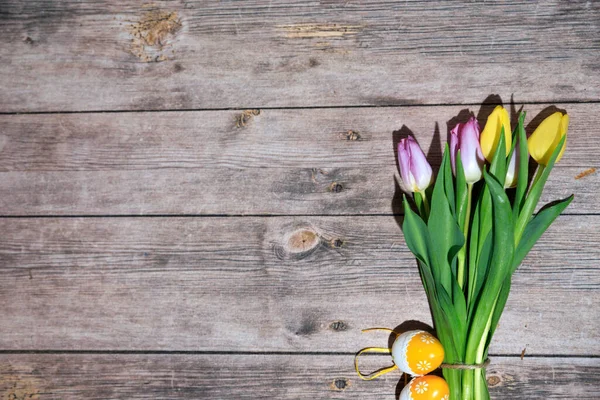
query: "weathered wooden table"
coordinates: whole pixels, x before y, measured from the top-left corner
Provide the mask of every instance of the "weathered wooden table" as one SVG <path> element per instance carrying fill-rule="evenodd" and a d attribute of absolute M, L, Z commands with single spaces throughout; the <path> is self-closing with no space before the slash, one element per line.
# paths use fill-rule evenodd
<path fill-rule="evenodd" d="M 6 399 L 213 398 L 394 398 L 400 376 L 392 374 L 375 382 L 358 381 L 353 369 L 354 352 L 368 345 L 385 345 L 387 337 L 359 333 L 362 327 L 395 326 L 407 320 L 431 321 L 418 273 L 399 229 L 393 141 L 396 134 L 412 130 L 424 148 L 439 147 L 433 133 L 445 139 L 449 121 L 466 107 L 482 117 L 487 105 L 501 100 L 515 111 L 525 104 L 529 132 L 536 124 L 535 115 L 553 105 L 568 111 L 571 117 L 567 154 L 555 169 L 543 200 L 576 194 L 574 203 L 537 244 L 516 275 L 511 296 L 493 344 L 489 380 L 494 399 L 599 398 L 600 385 L 600 237 L 599 174 L 590 169 L 600 165 L 600 3 L 592 1 L 511 2 L 335 1 L 149 1 L 1 1 L 0 8 L 0 394 Z M 382 366 L 389 360 L 379 357 L 372 363 Z"/>

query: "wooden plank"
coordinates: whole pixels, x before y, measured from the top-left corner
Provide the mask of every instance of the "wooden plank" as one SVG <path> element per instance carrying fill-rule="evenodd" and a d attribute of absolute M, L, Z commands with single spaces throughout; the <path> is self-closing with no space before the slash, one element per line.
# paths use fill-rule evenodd
<path fill-rule="evenodd" d="M 198 172 L 172 170 L 68 172 L 1 173 L 0 190 L 3 194 L 0 200 L 1 215 L 213 215 L 284 215 L 288 214 L 317 215 L 378 214 L 404 213 L 400 207 L 402 192 L 397 190 L 394 180 L 395 167 L 393 164 L 384 169 L 370 168 L 324 168 L 286 169 L 274 168 L 252 169 L 204 169 Z M 540 206 L 550 201 L 564 198 L 574 193 L 576 198 L 565 212 L 572 214 L 600 213 L 597 197 L 600 190 L 600 174 L 596 172 L 583 179 L 574 179 L 588 168 L 560 167 L 554 170 L 540 202 Z"/>
<path fill-rule="evenodd" d="M 361 166 L 382 168 L 394 164 L 393 137 L 413 133 L 423 148 L 429 150 L 432 161 L 440 161 L 442 145 L 459 116 L 463 121 L 472 112 L 483 126 L 495 105 L 473 106 L 422 106 L 400 107 L 284 110 L 263 110 L 249 118 L 244 126 L 237 128 L 236 123 L 243 110 L 217 111 L 66 114 L 30 115 L 1 115 L 3 156 L 0 160 L 0 171 L 111 171 L 156 169 L 245 168 L 269 168 L 354 167 Z M 517 109 L 523 108 L 527 111 L 526 128 L 529 135 L 544 117 L 557 110 L 567 111 L 570 116 L 568 147 L 558 166 L 582 167 L 597 166 L 600 145 L 596 139 L 600 134 L 600 104 L 558 104 L 516 105 Z M 513 127 L 517 117 L 516 108 L 512 107 Z"/>
<path fill-rule="evenodd" d="M 337 399 L 391 398 L 403 387 L 403 381 L 397 373 L 369 382 L 359 380 L 354 373 L 352 355 L 276 355 L 128 354 L 2 354 L 0 358 L 0 391 L 4 398 L 60 399 L 155 398 L 167 399 L 198 398 L 296 399 L 300 398 Z M 596 399 L 600 386 L 600 367 L 596 358 L 544 358 L 526 357 L 523 361 L 516 357 L 494 357 L 487 374 L 492 398 L 513 399 Z M 381 363 L 387 363 L 387 357 L 375 357 Z"/>
<path fill-rule="evenodd" d="M 396 189 L 393 176 L 397 171 L 394 155 L 394 140 L 411 129 L 425 149 L 430 149 L 432 163 L 440 162 L 440 144 L 433 140 L 437 123 L 444 142 L 447 135 L 447 126 L 461 110 L 460 106 L 445 107 L 421 107 L 287 110 L 265 110 L 238 129 L 234 124 L 239 111 L 188 112 L 182 113 L 116 113 L 1 116 L 2 132 L 0 139 L 0 209 L 2 215 L 205 214 L 390 214 Z M 568 149 L 552 175 L 542 202 L 577 194 L 569 213 L 600 213 L 596 195 L 600 189 L 600 174 L 594 173 L 577 180 L 578 175 L 592 167 L 598 168 L 600 104 L 558 104 L 572 115 Z M 527 106 L 529 132 L 535 127 L 550 108 L 545 104 Z M 472 107 L 484 124 L 491 107 Z"/>
<path fill-rule="evenodd" d="M 144 5 L 137 1 L 29 1 L 10 0 L 3 3 L 0 54 L 0 111 L 196 109 L 200 108 L 415 104 L 449 104 L 480 103 L 488 93 L 498 93 L 507 98 L 512 94 L 520 101 L 596 101 L 600 95 L 600 61 L 598 57 L 600 6 L 597 2 L 565 2 L 554 0 L 541 4 L 519 1 L 495 3 L 407 1 L 331 2 L 307 5 L 303 2 L 257 0 L 231 3 L 221 2 L 157 1 Z"/>
<path fill-rule="evenodd" d="M 0 218 L 0 265 L 4 284 L 0 285 L 0 349 L 181 350 L 226 351 L 353 351 L 371 345 L 385 344 L 387 338 L 376 334 L 361 334 L 360 329 L 376 326 L 394 327 L 410 319 L 429 323 L 429 312 L 413 257 L 406 248 L 399 228 L 393 216 L 366 217 L 310 217 L 114 218 Z M 600 323 L 598 319 L 600 272 L 596 261 L 600 258 L 597 231 L 600 216 L 563 216 L 547 231 L 514 277 L 513 290 L 490 351 L 499 354 L 519 354 L 526 347 L 528 354 L 600 355 Z"/>

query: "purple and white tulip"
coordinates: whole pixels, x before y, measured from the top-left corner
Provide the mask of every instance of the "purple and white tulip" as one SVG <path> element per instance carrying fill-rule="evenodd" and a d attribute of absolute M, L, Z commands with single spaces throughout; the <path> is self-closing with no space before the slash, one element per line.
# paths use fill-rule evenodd
<path fill-rule="evenodd" d="M 414 192 L 422 192 L 429 187 L 433 179 L 432 169 L 420 147 L 413 137 L 409 136 L 400 140 L 398 147 L 398 156 L 401 178 L 404 184 L 406 190 Z"/>
<path fill-rule="evenodd" d="M 466 182 L 471 184 L 479 181 L 482 177 L 482 170 L 485 160 L 481 148 L 479 139 L 480 133 L 480 129 L 477 120 L 473 116 L 465 123 L 459 123 L 451 130 L 450 141 L 450 153 L 453 172 L 456 173 L 456 155 L 460 149 L 461 160 L 465 174 Z"/>

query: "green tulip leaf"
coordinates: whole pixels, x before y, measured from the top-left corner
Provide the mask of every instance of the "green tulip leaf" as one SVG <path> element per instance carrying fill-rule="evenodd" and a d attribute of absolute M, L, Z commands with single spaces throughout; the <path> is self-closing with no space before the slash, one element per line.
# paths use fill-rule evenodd
<path fill-rule="evenodd" d="M 475 281 L 475 299 L 477 298 L 485 282 L 490 265 L 492 263 L 493 247 L 493 240 L 494 236 L 492 231 L 487 236 L 483 242 L 482 250 L 479 257 L 477 267 L 477 275 Z"/>
<path fill-rule="evenodd" d="M 512 271 L 514 272 L 537 241 L 552 223 L 564 210 L 571 202 L 575 196 L 571 195 L 565 199 L 550 203 L 543 207 L 527 225 L 525 229 L 521 240 L 520 240 L 516 249 L 513 261 Z"/>
<path fill-rule="evenodd" d="M 456 206 L 455 208 L 456 200 L 454 186 L 454 179 L 451 166 L 450 153 L 448 145 L 446 145 L 444 152 L 448 154 L 446 162 L 442 162 L 440 170 L 438 176 L 443 174 L 444 182 L 444 187 L 446 198 L 452 214 L 454 217 L 456 214 Z"/>
<path fill-rule="evenodd" d="M 502 126 L 497 148 L 492 159 L 489 171 L 500 182 L 504 183 L 506 175 L 507 170 L 506 147 L 506 141 L 505 137 L 504 126 Z"/>
<path fill-rule="evenodd" d="M 482 249 L 477 260 L 476 268 L 470 268 L 473 272 L 473 279 L 471 288 L 472 290 L 469 305 L 468 315 L 469 321 L 471 320 L 477 301 L 481 293 L 481 290 L 485 281 L 491 261 L 492 254 L 493 236 L 491 232 L 489 232 L 483 243 Z"/>
<path fill-rule="evenodd" d="M 499 293 L 511 267 L 514 250 L 513 223 L 512 211 L 509 200 L 505 193 L 504 188 L 497 178 L 484 170 L 484 177 L 486 185 L 489 189 L 492 202 L 493 228 L 492 232 L 493 238 L 492 254 L 487 275 L 478 300 L 470 327 L 466 356 L 466 362 L 474 362 L 480 342 L 487 337 L 486 327 L 492 316 Z"/>
<path fill-rule="evenodd" d="M 440 306 L 447 318 L 450 324 L 452 336 L 456 349 L 459 354 L 463 354 L 465 345 L 464 340 L 466 333 L 466 318 L 463 318 L 464 313 L 460 315 L 459 309 L 455 307 L 454 303 L 450 296 L 441 283 L 438 287 L 437 292 L 439 296 Z"/>
<path fill-rule="evenodd" d="M 528 156 L 527 140 L 524 125 L 524 120 L 527 112 L 522 112 L 519 117 L 517 130 L 519 151 L 518 169 L 517 186 L 513 206 L 513 215 L 517 218 L 523 206 L 524 198 L 528 188 Z"/>
<path fill-rule="evenodd" d="M 490 196 L 489 187 L 487 180 L 480 197 L 480 203 L 478 206 L 480 220 L 479 233 L 478 232 L 479 240 L 477 246 L 477 254 L 481 254 L 485 240 L 492 229 L 493 224 L 492 217 L 492 200 Z M 497 148 L 495 152 L 489 169 L 489 173 L 502 183 L 502 191 L 504 192 L 503 184 L 505 180 L 507 167 L 506 152 L 506 144 L 504 130 L 502 126 Z M 479 265 L 478 257 L 475 265 Z"/>
<path fill-rule="evenodd" d="M 553 152 L 548 163 L 545 167 L 540 165 L 538 168 L 540 168 L 532 185 L 529 193 L 525 201 L 515 226 L 515 239 L 517 242 L 521 240 L 525 227 L 530 220 L 540 198 L 546 182 L 559 154 L 566 141 L 566 135 L 561 138 L 559 143 Z"/>
<path fill-rule="evenodd" d="M 456 348 L 457 341 L 455 328 L 460 322 L 451 308 L 451 304 L 448 293 L 441 285 L 435 277 L 430 264 L 430 258 L 429 251 L 433 249 L 429 233 L 427 227 L 423 221 L 411 208 L 405 196 L 403 201 L 404 205 L 405 215 L 403 225 L 403 230 L 407 246 L 416 257 L 419 263 L 419 270 L 424 288 L 427 296 L 436 325 L 435 328 L 438 335 L 443 344 L 448 357 L 454 362 L 459 361 L 459 353 Z"/>
<path fill-rule="evenodd" d="M 448 145 L 446 145 L 441 167 L 434 188 L 431 201 L 431 209 L 428 221 L 428 228 L 432 246 L 432 268 L 434 277 L 444 288 L 448 293 L 452 293 L 453 288 L 451 282 L 453 278 L 452 267 L 456 255 L 464 243 L 464 237 L 457 223 L 453 214 L 449 203 L 455 201 L 454 198 L 448 199 L 446 192 L 447 187 L 446 183 L 447 173 L 443 172 L 449 168 L 450 159 Z"/>
<path fill-rule="evenodd" d="M 457 350 L 461 353 L 459 354 L 464 354 L 464 352 L 466 345 L 464 338 L 466 337 L 467 321 L 467 306 L 464 293 L 459 286 L 457 280 L 453 279 L 452 283 L 453 285 L 453 300 L 452 298 L 453 307 L 456 313 L 456 317 L 460 324 L 456 325 L 459 337 L 457 344 Z"/>
<path fill-rule="evenodd" d="M 429 249 L 431 248 L 431 244 L 429 234 L 427 227 L 421 218 L 411 208 L 405 195 L 403 201 L 405 214 L 402 228 L 407 246 L 419 261 L 430 267 Z"/>
<path fill-rule="evenodd" d="M 476 265 L 478 265 L 479 254 L 479 241 L 484 239 L 479 236 L 480 228 L 480 215 L 479 208 L 481 203 L 478 200 L 471 224 L 469 239 L 468 270 L 468 291 L 467 302 L 469 306 L 468 318 L 471 319 L 471 310 L 474 305 L 475 293 L 475 284 L 477 273 Z"/>
<path fill-rule="evenodd" d="M 429 251 L 431 248 L 431 244 L 428 231 L 426 226 L 422 219 L 412 210 L 405 196 L 403 200 L 405 215 L 402 228 L 407 246 L 418 260 L 419 266 L 419 270 L 424 288 L 429 302 L 433 312 L 439 316 L 439 304 L 435 280 L 430 265 Z"/>
<path fill-rule="evenodd" d="M 488 347 L 490 342 L 497 327 L 500 319 L 508 298 L 511 286 L 511 276 L 509 275 L 503 284 L 493 311 L 489 334 L 487 340 L 486 344 L 486 348 Z"/>

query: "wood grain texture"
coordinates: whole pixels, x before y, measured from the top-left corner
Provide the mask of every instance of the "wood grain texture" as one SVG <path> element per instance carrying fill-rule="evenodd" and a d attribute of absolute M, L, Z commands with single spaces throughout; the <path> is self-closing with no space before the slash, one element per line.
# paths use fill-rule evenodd
<path fill-rule="evenodd" d="M 389 214 L 393 212 L 392 201 L 397 191 L 394 180 L 397 169 L 394 154 L 394 141 L 411 130 L 425 149 L 429 149 L 431 162 L 440 163 L 441 145 L 459 115 L 466 115 L 460 106 L 337 109 L 265 110 L 248 120 L 244 127 L 236 128 L 236 118 L 241 111 L 19 115 L 0 116 L 2 130 L 0 137 L 0 211 L 4 215 L 207 214 Z M 600 174 L 595 173 L 576 180 L 577 175 L 591 167 L 599 167 L 600 104 L 557 104 L 558 108 L 568 110 L 571 118 L 567 152 L 551 176 L 542 202 L 577 195 L 567 213 L 599 213 L 597 197 L 600 187 Z M 526 106 L 528 131 L 532 132 L 544 116 L 556 108 L 543 104 Z M 470 107 L 479 117 L 483 126 L 493 106 Z"/>
<path fill-rule="evenodd" d="M 139 399 L 188 399 L 192 398 L 213 399 L 241 398 L 246 399 L 360 399 L 377 397 L 391 400 L 402 387 L 403 381 L 396 372 L 372 382 L 360 381 L 353 372 L 353 355 L 216 355 L 186 354 L 130 355 L 50 354 L 20 355 L 2 354 L 0 358 L 0 392 L 4 398 L 51 399 L 99 399 L 116 398 Z M 600 367 L 596 359 L 576 358 L 544 358 L 526 357 L 523 361 L 516 357 L 494 357 L 488 376 L 492 398 L 503 399 L 596 399 L 600 386 Z M 388 357 L 375 357 L 378 363 L 388 363 Z"/>
<path fill-rule="evenodd" d="M 5 1 L 0 2 L 0 347 L 0 399 L 214 398 L 283 399 L 310 398 L 344 399 L 393 396 L 399 390 L 397 374 L 375 382 L 358 381 L 353 369 L 353 354 L 362 347 L 387 345 L 387 335 L 360 333 L 363 328 L 379 326 L 415 328 L 431 322 L 417 268 L 400 232 L 394 143 L 412 130 L 435 164 L 440 162 L 440 144 L 467 107 L 444 104 L 470 104 L 482 124 L 497 101 L 505 100 L 516 120 L 515 103 L 528 102 L 528 132 L 558 106 L 572 116 L 567 151 L 548 184 L 542 202 L 575 194 L 575 201 L 534 247 L 515 276 L 513 289 L 492 345 L 493 363 L 487 372 L 494 399 L 596 399 L 600 390 L 600 282 L 599 209 L 600 173 L 588 171 L 600 167 L 600 3 L 588 1 L 504 2 L 500 3 L 384 0 L 306 3 L 298 0 L 196 1 Z M 364 364 L 375 369 L 390 362 L 387 357 L 369 357 Z"/>
<path fill-rule="evenodd" d="M 264 0 L 238 2 L 156 1 L 146 4 L 135 1 L 23 1 L 10 0 L 2 2 L 0 59 L 0 112 L 75 110 L 123 110 L 372 105 L 407 104 L 461 104 L 482 102 L 482 93 L 514 94 L 517 101 L 597 101 L 600 95 L 600 25 L 600 3 L 591 1 L 550 1 L 539 3 L 513 1 L 494 4 L 479 2 L 372 1 L 322 2 L 316 4 L 294 1 L 273 2 Z"/>
<path fill-rule="evenodd" d="M 360 329 L 375 326 L 393 327 L 411 319 L 429 323 L 429 312 L 413 256 L 408 252 L 394 217 L 351 217 L 95 218 L 0 218 L 0 262 L 3 281 L 0 290 L 1 315 L 0 349 L 176 350 L 229 351 L 336 351 L 353 352 L 362 347 L 385 344 L 387 335 L 361 334 Z M 600 254 L 596 235 L 599 216 L 563 216 L 551 227 L 528 256 L 514 278 L 513 290 L 490 351 L 497 354 L 518 354 L 526 347 L 528 354 L 600 355 L 600 323 L 596 317 L 600 301 L 600 270 L 597 264 Z"/>

